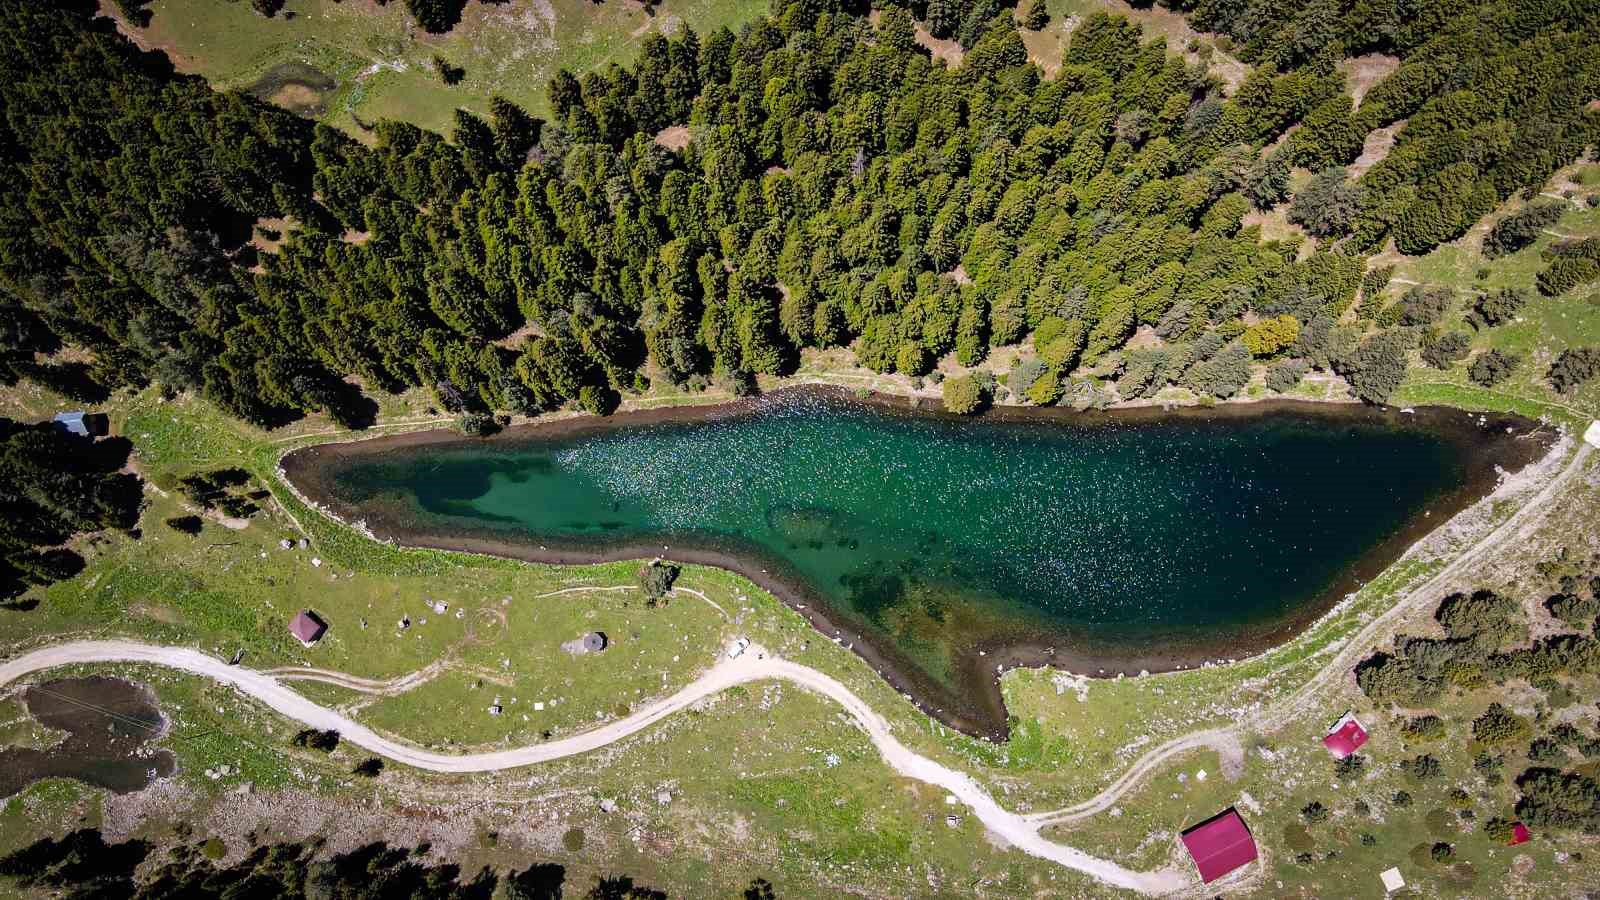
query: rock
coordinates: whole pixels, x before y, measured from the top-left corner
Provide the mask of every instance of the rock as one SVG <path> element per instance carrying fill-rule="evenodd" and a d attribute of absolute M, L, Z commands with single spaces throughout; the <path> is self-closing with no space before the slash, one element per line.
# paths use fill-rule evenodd
<path fill-rule="evenodd" d="M 488 711 L 491 716 L 498 716 L 502 713 L 503 707 L 498 703 L 488 706 Z"/>
<path fill-rule="evenodd" d="M 408 616 L 403 616 L 398 622 L 398 627 L 402 630 L 409 628 L 411 624 L 411 622 Z"/>
<path fill-rule="evenodd" d="M 615 800 L 610 798 L 601 798 L 599 806 L 602 811 L 608 813 L 614 813 L 617 809 L 617 804 Z"/>
<path fill-rule="evenodd" d="M 323 564 L 321 559 L 314 556 L 311 560 L 312 567 L 320 568 Z"/>
<path fill-rule="evenodd" d="M 536 702 L 532 705 L 535 711 L 543 711 L 546 705 L 542 702 Z"/>
<path fill-rule="evenodd" d="M 279 543 L 280 548 L 284 550 L 289 550 L 293 549 L 294 545 L 292 541 L 288 539 L 282 539 Z"/>
<path fill-rule="evenodd" d="M 963 819 L 956 815 L 948 815 L 945 820 L 947 826 L 951 828 L 959 828 Z"/>
<path fill-rule="evenodd" d="M 665 806 L 669 805 L 672 798 L 670 792 L 663 789 L 654 796 L 659 805 Z"/>
<path fill-rule="evenodd" d="M 830 768 L 838 766 L 841 761 L 840 757 L 835 753 L 831 752 L 826 755 L 824 760 L 825 766 Z"/>
<path fill-rule="evenodd" d="M 431 605 L 433 610 L 436 614 L 443 614 L 448 609 L 448 605 L 442 601 L 437 601 Z"/>
<path fill-rule="evenodd" d="M 1198 782 L 1203 782 L 1208 778 L 1208 774 L 1204 769 L 1197 771 L 1195 777 Z"/>
<path fill-rule="evenodd" d="M 309 548 L 309 539 L 302 537 L 297 542 L 298 549 L 305 550 Z"/>

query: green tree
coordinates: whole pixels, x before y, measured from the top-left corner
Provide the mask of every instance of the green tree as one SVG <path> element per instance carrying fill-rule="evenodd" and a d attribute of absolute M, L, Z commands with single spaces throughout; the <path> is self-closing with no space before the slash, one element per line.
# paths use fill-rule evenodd
<path fill-rule="evenodd" d="M 943 407 L 950 412 L 965 415 L 975 413 L 981 409 L 986 399 L 984 390 L 974 375 L 969 374 L 947 379 L 942 385 Z"/>

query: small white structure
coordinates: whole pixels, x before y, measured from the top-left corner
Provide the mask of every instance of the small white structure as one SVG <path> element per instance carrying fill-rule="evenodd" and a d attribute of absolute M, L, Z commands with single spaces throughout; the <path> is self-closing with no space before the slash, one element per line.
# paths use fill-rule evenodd
<path fill-rule="evenodd" d="M 727 658 L 734 659 L 742 655 L 750 645 L 750 641 L 746 638 L 741 637 L 732 642 L 727 651 Z"/>
<path fill-rule="evenodd" d="M 1600 448 L 1600 420 L 1594 420 L 1584 434 L 1584 440 L 1593 447 Z"/>
<path fill-rule="evenodd" d="M 1398 868 L 1392 867 L 1380 873 L 1380 879 L 1385 889 L 1385 893 L 1391 893 L 1399 890 L 1405 887 L 1405 882 Z"/>

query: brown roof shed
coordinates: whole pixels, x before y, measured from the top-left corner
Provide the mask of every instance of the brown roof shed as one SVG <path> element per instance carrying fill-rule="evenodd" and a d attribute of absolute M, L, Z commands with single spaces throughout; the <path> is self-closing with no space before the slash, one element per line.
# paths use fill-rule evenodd
<path fill-rule="evenodd" d="M 313 612 L 309 610 L 303 610 L 292 619 L 289 625 L 290 632 L 304 644 L 308 646 L 320 639 L 327 629 L 327 625 Z"/>

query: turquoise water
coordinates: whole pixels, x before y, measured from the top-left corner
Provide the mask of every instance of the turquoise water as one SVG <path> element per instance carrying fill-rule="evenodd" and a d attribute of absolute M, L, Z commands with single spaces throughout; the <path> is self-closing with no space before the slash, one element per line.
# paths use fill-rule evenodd
<path fill-rule="evenodd" d="M 384 532 L 485 537 L 523 545 L 599 551 L 625 546 L 658 553 L 661 545 L 717 550 L 755 563 L 936 680 L 951 685 L 960 653 L 1026 638 L 1103 659 L 1220 642 L 1301 619 L 1363 559 L 1468 481 L 1472 451 L 1463 429 L 1392 412 L 1309 409 L 1154 417 L 1066 416 L 1021 421 L 967 420 L 890 411 L 828 396 L 785 394 L 735 416 L 595 429 L 557 436 L 415 446 L 332 458 L 318 474 L 338 506 Z"/>

